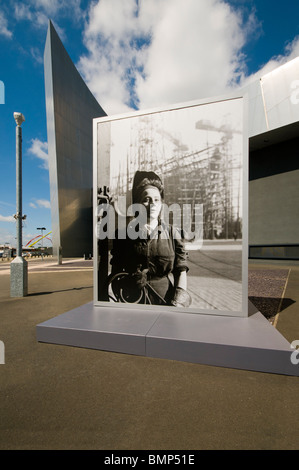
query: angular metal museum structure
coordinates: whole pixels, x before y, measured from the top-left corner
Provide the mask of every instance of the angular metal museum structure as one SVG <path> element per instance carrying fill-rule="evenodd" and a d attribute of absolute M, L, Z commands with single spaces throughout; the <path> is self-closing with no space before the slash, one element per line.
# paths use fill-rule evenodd
<path fill-rule="evenodd" d="M 299 57 L 270 72 L 239 91 L 248 97 L 249 157 L 249 258 L 272 259 L 299 259 L 299 161 L 298 157 L 299 139 L 299 80 Z M 107 115 L 87 87 L 67 53 L 51 22 L 49 23 L 44 60 L 49 159 L 53 244 L 53 252 L 63 257 L 74 257 L 88 255 L 93 252 L 92 194 L 93 178 L 93 148 L 92 125 L 93 119 Z M 206 237 L 211 239 L 219 237 L 231 238 L 235 229 L 240 230 L 231 219 L 224 219 L 224 214 L 214 210 L 210 226 L 206 225 Z M 217 151 L 213 156 L 213 168 L 204 168 L 194 172 L 194 178 L 198 178 L 198 172 L 203 171 L 207 174 L 219 172 L 218 185 L 223 185 L 223 173 L 217 165 Z M 176 191 L 181 190 L 181 196 L 191 201 L 192 197 L 184 187 L 178 188 L 176 181 L 169 181 L 169 191 L 172 184 Z"/>

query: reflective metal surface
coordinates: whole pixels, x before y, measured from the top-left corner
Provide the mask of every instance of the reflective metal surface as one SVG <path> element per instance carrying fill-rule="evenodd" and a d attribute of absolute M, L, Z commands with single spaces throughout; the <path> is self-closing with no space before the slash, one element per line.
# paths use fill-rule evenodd
<path fill-rule="evenodd" d="M 265 112 L 269 129 L 273 129 L 284 126 L 299 120 L 299 93 L 295 90 L 299 88 L 299 58 L 296 58 L 262 77 L 260 82 L 265 106 Z"/>
<path fill-rule="evenodd" d="M 243 92 L 248 94 L 249 108 L 249 136 L 252 137 L 286 126 L 299 121 L 299 57 L 298 57 L 262 76 L 242 89 Z"/>
<path fill-rule="evenodd" d="M 53 252 L 57 254 L 61 246 L 62 257 L 82 256 L 92 254 L 93 245 L 92 225 L 92 118 L 107 115 L 91 93 L 72 62 L 58 36 L 51 22 L 49 22 L 44 58 L 45 84 L 48 142 L 52 226 L 53 246 Z"/>

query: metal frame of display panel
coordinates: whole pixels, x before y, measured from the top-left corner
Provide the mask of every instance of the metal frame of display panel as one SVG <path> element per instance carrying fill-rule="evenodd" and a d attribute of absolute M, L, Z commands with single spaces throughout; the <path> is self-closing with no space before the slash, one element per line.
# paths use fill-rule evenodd
<path fill-rule="evenodd" d="M 166 312 L 183 312 L 195 314 L 223 315 L 244 317 L 248 316 L 248 137 L 247 96 L 232 94 L 207 100 L 194 101 L 170 106 L 93 119 L 93 173 L 94 269 L 94 305 Z M 196 204 L 202 208 L 201 216 L 202 224 L 197 241 L 197 250 L 191 242 L 186 242 L 191 266 L 188 272 L 188 290 L 191 294 L 192 302 L 190 307 L 182 308 L 160 305 L 148 305 L 131 303 L 113 302 L 99 298 L 99 292 L 104 281 L 103 273 L 99 274 L 99 253 L 98 232 L 99 223 L 98 216 L 99 188 L 103 197 L 114 201 L 126 197 L 126 209 L 129 204 L 132 179 L 135 171 L 144 169 L 156 171 L 163 179 L 166 200 L 176 182 L 178 160 L 183 168 L 187 168 L 186 173 L 181 172 L 185 187 L 181 187 L 181 195 L 186 188 L 186 179 L 190 189 L 196 189 L 190 182 L 205 179 L 205 187 L 200 190 L 202 200 L 199 195 Z M 109 272 L 109 249 L 106 244 L 105 262 Z M 223 199 L 229 196 L 230 200 L 224 208 Z M 187 177 L 191 174 L 193 180 Z M 176 195 L 179 189 L 176 185 Z M 149 160 L 149 154 L 153 157 Z"/>

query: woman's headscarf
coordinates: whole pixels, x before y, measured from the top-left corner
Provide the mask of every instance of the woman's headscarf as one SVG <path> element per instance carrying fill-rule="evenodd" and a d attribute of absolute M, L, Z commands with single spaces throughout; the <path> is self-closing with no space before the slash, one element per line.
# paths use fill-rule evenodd
<path fill-rule="evenodd" d="M 135 203 L 139 203 L 141 195 L 146 188 L 150 186 L 155 187 L 160 191 L 161 199 L 164 199 L 164 189 L 162 181 L 156 173 L 152 171 L 136 171 L 133 182 L 132 195 L 132 200 L 133 204 Z"/>

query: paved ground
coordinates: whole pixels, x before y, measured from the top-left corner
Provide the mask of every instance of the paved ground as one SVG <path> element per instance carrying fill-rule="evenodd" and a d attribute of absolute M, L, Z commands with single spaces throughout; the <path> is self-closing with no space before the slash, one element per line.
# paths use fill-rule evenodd
<path fill-rule="evenodd" d="M 299 449 L 299 421 L 298 378 L 192 364 L 40 343 L 36 341 L 35 328 L 37 324 L 92 300 L 93 292 L 93 275 L 90 261 L 69 261 L 60 266 L 45 266 L 49 260 L 32 262 L 29 268 L 29 296 L 19 299 L 9 298 L 10 273 L 0 264 L 0 338 L 5 344 L 5 364 L 0 366 L 0 449 L 79 449 L 131 450 L 140 449 L 154 450 L 249 449 Z M 275 326 L 290 342 L 299 338 L 299 265 L 250 263 L 251 295 L 260 301 L 275 320 Z M 275 305 L 267 300 L 276 298 L 279 291 L 279 300 Z"/>

